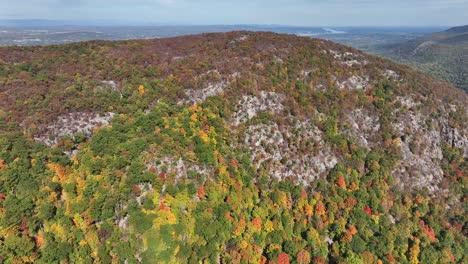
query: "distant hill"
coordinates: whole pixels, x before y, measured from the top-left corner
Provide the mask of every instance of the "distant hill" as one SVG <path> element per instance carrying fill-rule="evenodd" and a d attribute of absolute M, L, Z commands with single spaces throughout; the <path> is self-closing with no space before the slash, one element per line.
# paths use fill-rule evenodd
<path fill-rule="evenodd" d="M 468 25 L 464 25 L 466 26 L 453 27 L 445 31 L 446 32 L 452 34 L 466 34 L 468 31 Z"/>
<path fill-rule="evenodd" d="M 437 78 L 451 82 L 463 90 L 468 91 L 468 26 L 462 26 L 458 27 L 454 27 L 444 31 L 435 33 L 422 37 L 418 38 L 402 43 L 383 46 L 379 53 L 400 62 L 414 66 L 423 71 L 432 75 Z"/>

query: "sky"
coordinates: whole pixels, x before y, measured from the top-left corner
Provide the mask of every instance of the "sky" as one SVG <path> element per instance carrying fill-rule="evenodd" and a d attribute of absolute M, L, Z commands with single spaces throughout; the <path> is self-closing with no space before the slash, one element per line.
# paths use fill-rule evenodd
<path fill-rule="evenodd" d="M 451 26 L 468 24 L 468 0 L 0 0 L 0 19 L 42 19 L 96 23 L 140 25 L 149 24 L 204 25 L 251 24 L 264 24 L 310 26 Z"/>

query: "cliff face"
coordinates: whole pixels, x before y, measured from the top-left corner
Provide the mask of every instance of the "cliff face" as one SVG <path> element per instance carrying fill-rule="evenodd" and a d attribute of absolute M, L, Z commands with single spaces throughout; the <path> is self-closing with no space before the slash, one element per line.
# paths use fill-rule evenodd
<path fill-rule="evenodd" d="M 22 124 L 26 133 L 51 146 L 60 137 L 82 131 L 88 137 L 95 126 L 107 125 L 113 113 L 122 114 L 137 110 L 147 111 L 159 102 L 166 100 L 182 105 L 200 104 L 213 96 L 223 101 L 226 109 L 225 124 L 232 129 L 233 137 L 238 138 L 232 147 L 248 148 L 250 159 L 257 169 L 264 167 L 277 179 L 292 177 L 304 183 L 327 173 L 338 161 L 342 162 L 348 158 L 333 142 L 333 138 L 340 137 L 368 151 L 385 147 L 394 147 L 397 158 L 393 174 L 398 180 L 398 185 L 436 190 L 443 177 L 440 161 L 443 157 L 442 148 L 443 144 L 462 149 L 466 158 L 467 152 L 466 109 L 467 97 L 446 84 L 434 81 L 428 77 L 396 64 L 327 41 L 266 33 L 235 32 L 223 34 L 210 34 L 158 40 L 118 42 L 94 42 L 52 47 L 20 48 L 0 48 L 2 74 L 0 81 L 2 119 Z M 173 88 L 150 95 L 144 91 L 143 83 L 158 88 L 157 79 L 173 82 Z M 135 91 L 139 86 L 143 87 L 138 93 L 147 97 L 134 104 Z"/>

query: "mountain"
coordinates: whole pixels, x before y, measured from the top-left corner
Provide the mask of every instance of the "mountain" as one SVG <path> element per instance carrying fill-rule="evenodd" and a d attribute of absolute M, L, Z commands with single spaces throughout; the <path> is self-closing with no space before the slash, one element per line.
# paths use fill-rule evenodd
<path fill-rule="evenodd" d="M 9 263 L 367 263 L 463 263 L 467 261 L 466 223 L 467 137 L 467 95 L 453 86 L 401 65 L 328 41 L 275 33 L 243 31 L 205 34 L 153 40 L 99 41 L 40 47 L 0 47 L 0 262 Z"/>
<path fill-rule="evenodd" d="M 423 37 L 414 39 L 407 42 L 389 45 L 384 46 L 378 53 L 396 60 L 403 63 L 411 65 L 440 79 L 454 83 L 458 87 L 468 92 L 468 26 L 452 27 L 445 31 L 431 34 Z"/>

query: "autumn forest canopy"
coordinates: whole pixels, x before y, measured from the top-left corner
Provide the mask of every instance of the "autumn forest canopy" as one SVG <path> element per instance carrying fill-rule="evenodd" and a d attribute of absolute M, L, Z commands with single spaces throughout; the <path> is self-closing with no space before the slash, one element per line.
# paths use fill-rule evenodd
<path fill-rule="evenodd" d="M 0 263 L 379 263 L 468 263 L 467 220 L 467 95 L 452 86 L 406 67 L 329 41 L 272 33 L 231 32 L 188 36 L 166 39 L 119 41 L 98 41 L 39 47 L 0 47 Z"/>

